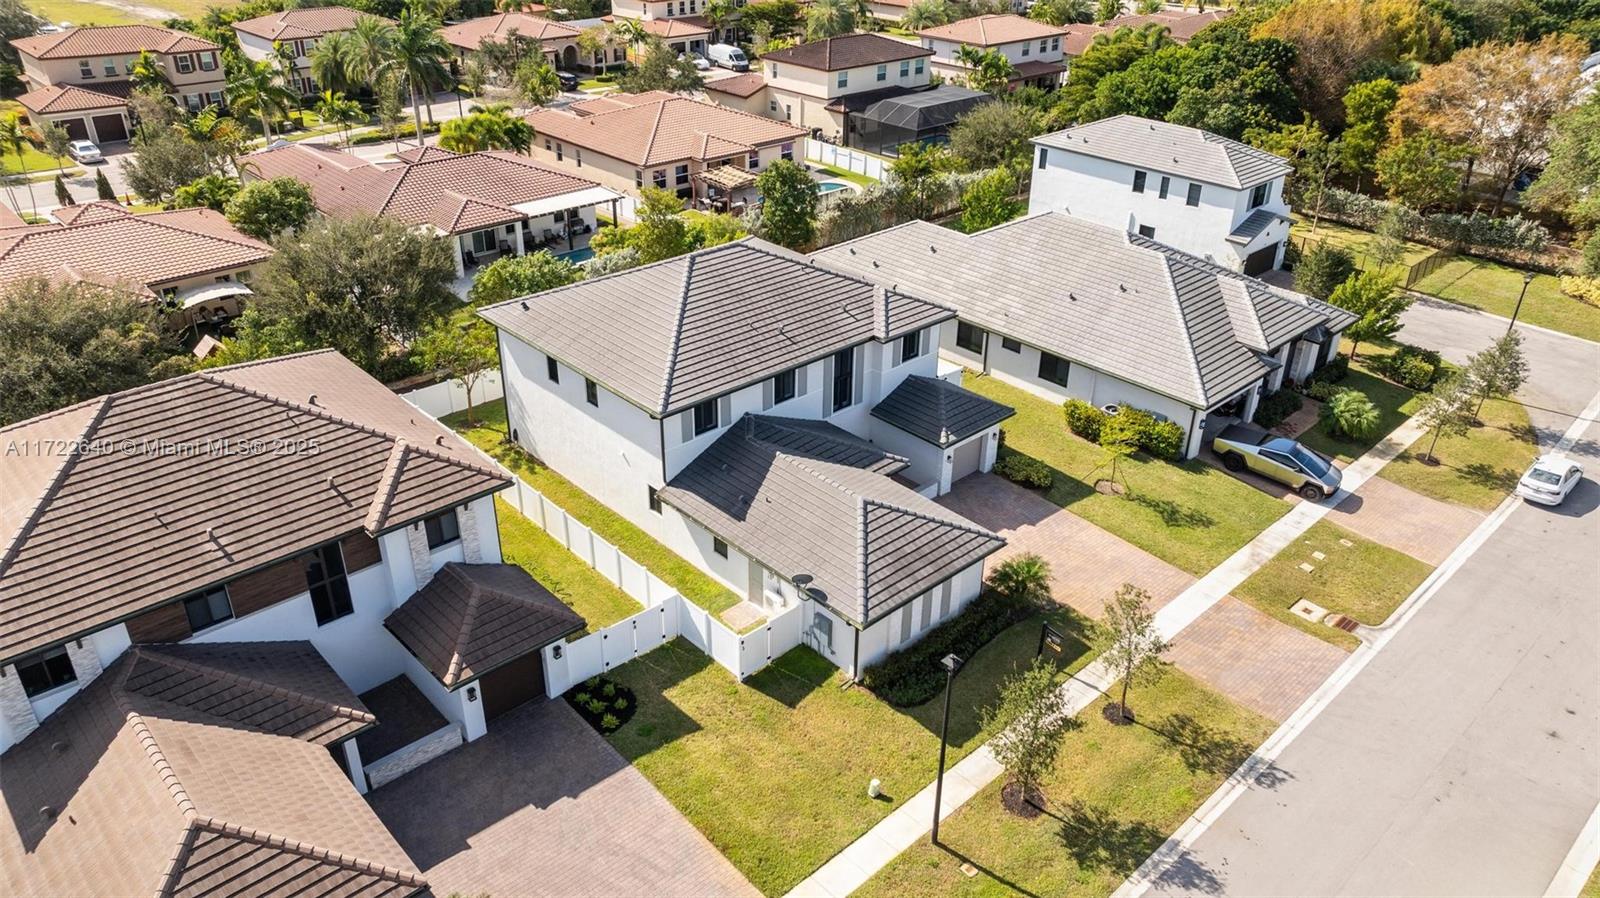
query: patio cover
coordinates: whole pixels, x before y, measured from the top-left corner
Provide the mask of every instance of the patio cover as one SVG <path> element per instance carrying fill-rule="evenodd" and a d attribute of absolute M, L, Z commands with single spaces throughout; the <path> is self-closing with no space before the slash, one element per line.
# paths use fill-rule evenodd
<path fill-rule="evenodd" d="M 732 165 L 727 165 L 704 170 L 696 176 L 708 185 L 727 191 L 731 191 L 754 185 L 756 181 L 756 174 Z"/>
<path fill-rule="evenodd" d="M 597 205 L 621 199 L 621 194 L 601 185 L 525 203 L 518 204 L 513 207 L 531 218 L 569 209 Z"/>
<path fill-rule="evenodd" d="M 228 281 L 200 285 L 179 289 L 176 294 L 176 298 L 182 308 L 186 309 L 205 302 L 224 299 L 234 296 L 250 295 L 253 291 L 247 286 L 237 281 Z"/>

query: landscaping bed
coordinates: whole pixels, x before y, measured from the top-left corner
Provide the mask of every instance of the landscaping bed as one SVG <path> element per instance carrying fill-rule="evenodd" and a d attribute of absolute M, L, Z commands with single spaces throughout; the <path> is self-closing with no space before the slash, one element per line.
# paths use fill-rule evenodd
<path fill-rule="evenodd" d="M 937 696 L 944 686 L 945 674 L 939 662 L 945 655 L 954 654 L 964 659 L 972 657 L 1001 632 L 1035 612 L 1028 605 L 1008 598 L 992 590 L 985 590 L 955 617 L 940 624 L 911 646 L 892 653 L 882 661 L 865 669 L 861 684 L 895 707 L 905 708 L 923 704 Z"/>
<path fill-rule="evenodd" d="M 636 697 L 633 690 L 607 677 L 593 676 L 573 687 L 563 694 L 563 698 L 590 726 L 604 736 L 614 732 L 633 718 L 637 711 Z"/>

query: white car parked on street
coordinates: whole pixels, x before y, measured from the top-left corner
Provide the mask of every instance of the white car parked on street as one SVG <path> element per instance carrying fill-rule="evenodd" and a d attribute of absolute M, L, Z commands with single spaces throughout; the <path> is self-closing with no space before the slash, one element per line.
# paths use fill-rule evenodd
<path fill-rule="evenodd" d="M 1561 455 L 1546 455 L 1539 458 L 1520 480 L 1516 490 L 1517 495 L 1528 501 L 1550 506 L 1559 506 L 1582 478 L 1583 472 L 1582 466 Z"/>

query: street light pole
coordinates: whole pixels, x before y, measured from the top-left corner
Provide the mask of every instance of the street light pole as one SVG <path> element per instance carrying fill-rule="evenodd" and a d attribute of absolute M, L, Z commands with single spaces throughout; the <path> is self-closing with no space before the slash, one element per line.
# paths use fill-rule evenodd
<path fill-rule="evenodd" d="M 1507 330 L 1508 335 L 1515 325 L 1528 288 L 1535 276 L 1534 272 L 1525 272 L 1523 275 L 1523 285 Z"/>
<path fill-rule="evenodd" d="M 941 659 L 940 663 L 946 672 L 946 683 L 943 716 L 941 725 L 938 769 L 936 778 L 931 840 L 931 845 L 939 845 L 939 834 L 940 811 L 942 796 L 942 781 L 945 768 L 950 701 L 953 679 L 963 664 L 962 659 L 952 653 Z"/>

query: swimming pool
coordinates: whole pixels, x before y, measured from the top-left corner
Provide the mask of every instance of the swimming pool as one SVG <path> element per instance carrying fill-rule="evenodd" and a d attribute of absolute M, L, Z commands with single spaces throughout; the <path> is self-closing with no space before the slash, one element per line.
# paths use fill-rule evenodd
<path fill-rule="evenodd" d="M 579 249 L 564 253 L 558 254 L 558 258 L 563 259 L 574 264 L 581 264 L 588 261 L 594 257 L 595 253 L 593 249 L 589 247 Z"/>
<path fill-rule="evenodd" d="M 818 183 L 818 195 L 825 194 L 842 190 L 846 190 L 850 189 L 849 185 L 840 181 L 826 181 Z"/>

